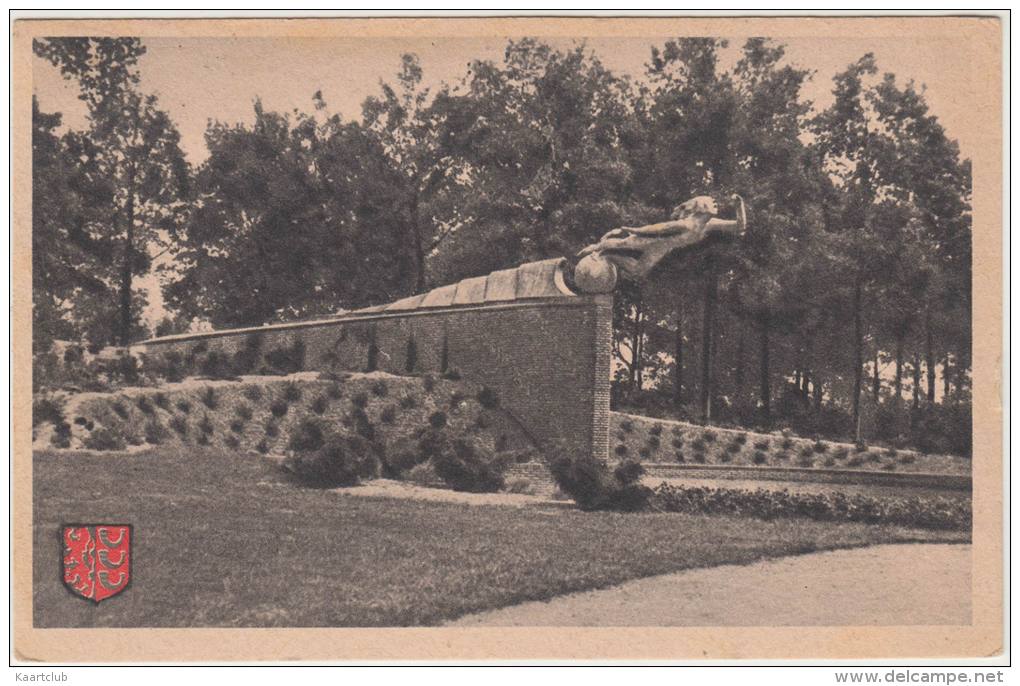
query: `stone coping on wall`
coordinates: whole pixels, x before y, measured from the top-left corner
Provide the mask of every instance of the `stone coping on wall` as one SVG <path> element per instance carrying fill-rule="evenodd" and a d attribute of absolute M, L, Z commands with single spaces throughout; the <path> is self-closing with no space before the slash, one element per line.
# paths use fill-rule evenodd
<path fill-rule="evenodd" d="M 885 486 L 893 486 L 968 491 L 972 490 L 972 480 L 970 476 L 949 474 L 927 473 L 883 472 L 863 470 L 816 468 L 743 466 L 735 465 L 694 465 L 667 463 L 642 463 L 648 476 L 667 478 L 671 477 L 701 479 L 755 480 Z"/>
<path fill-rule="evenodd" d="M 575 301 L 580 306 L 583 300 L 566 287 L 561 271 L 562 257 L 523 264 L 516 268 L 493 272 L 486 276 L 468 278 L 424 293 L 407 297 L 385 305 L 374 306 L 337 314 L 332 317 L 259 326 L 186 333 L 149 339 L 130 347 L 143 351 L 148 346 L 260 332 L 301 329 L 357 321 L 364 321 L 429 314 L 439 311 L 461 310 L 466 311 L 549 305 L 563 306 Z"/>

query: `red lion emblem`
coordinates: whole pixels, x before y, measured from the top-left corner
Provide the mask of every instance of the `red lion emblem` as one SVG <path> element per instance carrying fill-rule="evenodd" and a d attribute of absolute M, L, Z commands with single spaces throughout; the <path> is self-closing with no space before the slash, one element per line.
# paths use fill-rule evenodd
<path fill-rule="evenodd" d="M 130 551 L 132 527 L 128 525 L 65 525 L 62 530 L 63 556 L 63 582 L 75 594 L 98 603 L 123 591 L 130 581 Z"/>

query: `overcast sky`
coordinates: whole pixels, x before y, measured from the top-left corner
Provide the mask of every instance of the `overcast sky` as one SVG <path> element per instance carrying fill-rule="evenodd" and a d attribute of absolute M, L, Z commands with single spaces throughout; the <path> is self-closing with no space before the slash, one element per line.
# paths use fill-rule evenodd
<path fill-rule="evenodd" d="M 349 119 L 360 118 L 361 102 L 368 96 L 379 92 L 379 79 L 393 80 L 404 51 L 418 54 L 428 85 L 458 82 L 472 59 L 501 60 L 506 39 L 452 37 L 447 39 L 311 38 L 144 38 L 147 53 L 140 61 L 141 89 L 156 94 L 181 131 L 183 148 L 194 165 L 208 157 L 203 135 L 210 119 L 231 123 L 253 121 L 252 102 L 260 96 L 268 109 L 287 112 L 295 108 L 312 111 L 311 94 L 321 89 L 330 109 Z M 946 38 L 888 36 L 880 39 L 826 38 L 789 38 L 775 37 L 787 45 L 787 61 L 816 72 L 802 94 L 821 108 L 831 102 L 831 77 L 866 52 L 874 52 L 881 71 L 892 71 L 902 83 L 910 79 L 927 86 L 927 100 L 951 136 L 958 139 L 965 157 L 977 142 L 968 140 L 967 122 L 971 75 L 962 41 Z M 76 85 L 66 80 L 48 62 L 34 58 L 34 89 L 43 110 L 63 112 L 65 125 L 81 129 L 85 124 L 83 105 L 77 99 Z M 641 78 L 652 45 L 662 45 L 667 36 L 586 40 L 588 45 L 612 71 Z M 730 48 L 724 55 L 724 68 L 733 64 L 745 37 L 730 37 Z M 555 39 L 547 42 L 569 49 L 575 40 Z"/>

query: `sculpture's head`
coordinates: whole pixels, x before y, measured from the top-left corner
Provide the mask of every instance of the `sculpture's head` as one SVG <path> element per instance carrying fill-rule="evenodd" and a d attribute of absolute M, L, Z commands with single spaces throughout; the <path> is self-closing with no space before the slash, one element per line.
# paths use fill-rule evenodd
<path fill-rule="evenodd" d="M 671 219 L 677 220 L 692 216 L 701 215 L 710 217 L 718 214 L 718 207 L 715 200 L 708 196 L 698 196 L 688 200 L 674 208 L 671 214 Z"/>

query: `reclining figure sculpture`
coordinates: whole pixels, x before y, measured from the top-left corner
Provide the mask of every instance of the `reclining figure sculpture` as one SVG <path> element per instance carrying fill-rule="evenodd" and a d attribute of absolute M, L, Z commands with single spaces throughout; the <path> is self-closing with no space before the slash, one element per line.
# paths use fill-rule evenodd
<path fill-rule="evenodd" d="M 614 289 L 619 276 L 636 281 L 642 280 L 666 257 L 678 250 L 694 246 L 714 237 L 741 237 L 746 229 L 746 212 L 743 200 L 739 195 L 732 195 L 736 205 L 736 218 L 731 220 L 717 219 L 718 209 L 715 200 L 707 196 L 695 197 L 674 208 L 670 221 L 639 227 L 621 227 L 608 232 L 596 243 L 581 250 L 571 279 L 576 290 L 586 293 L 608 293 Z"/>

